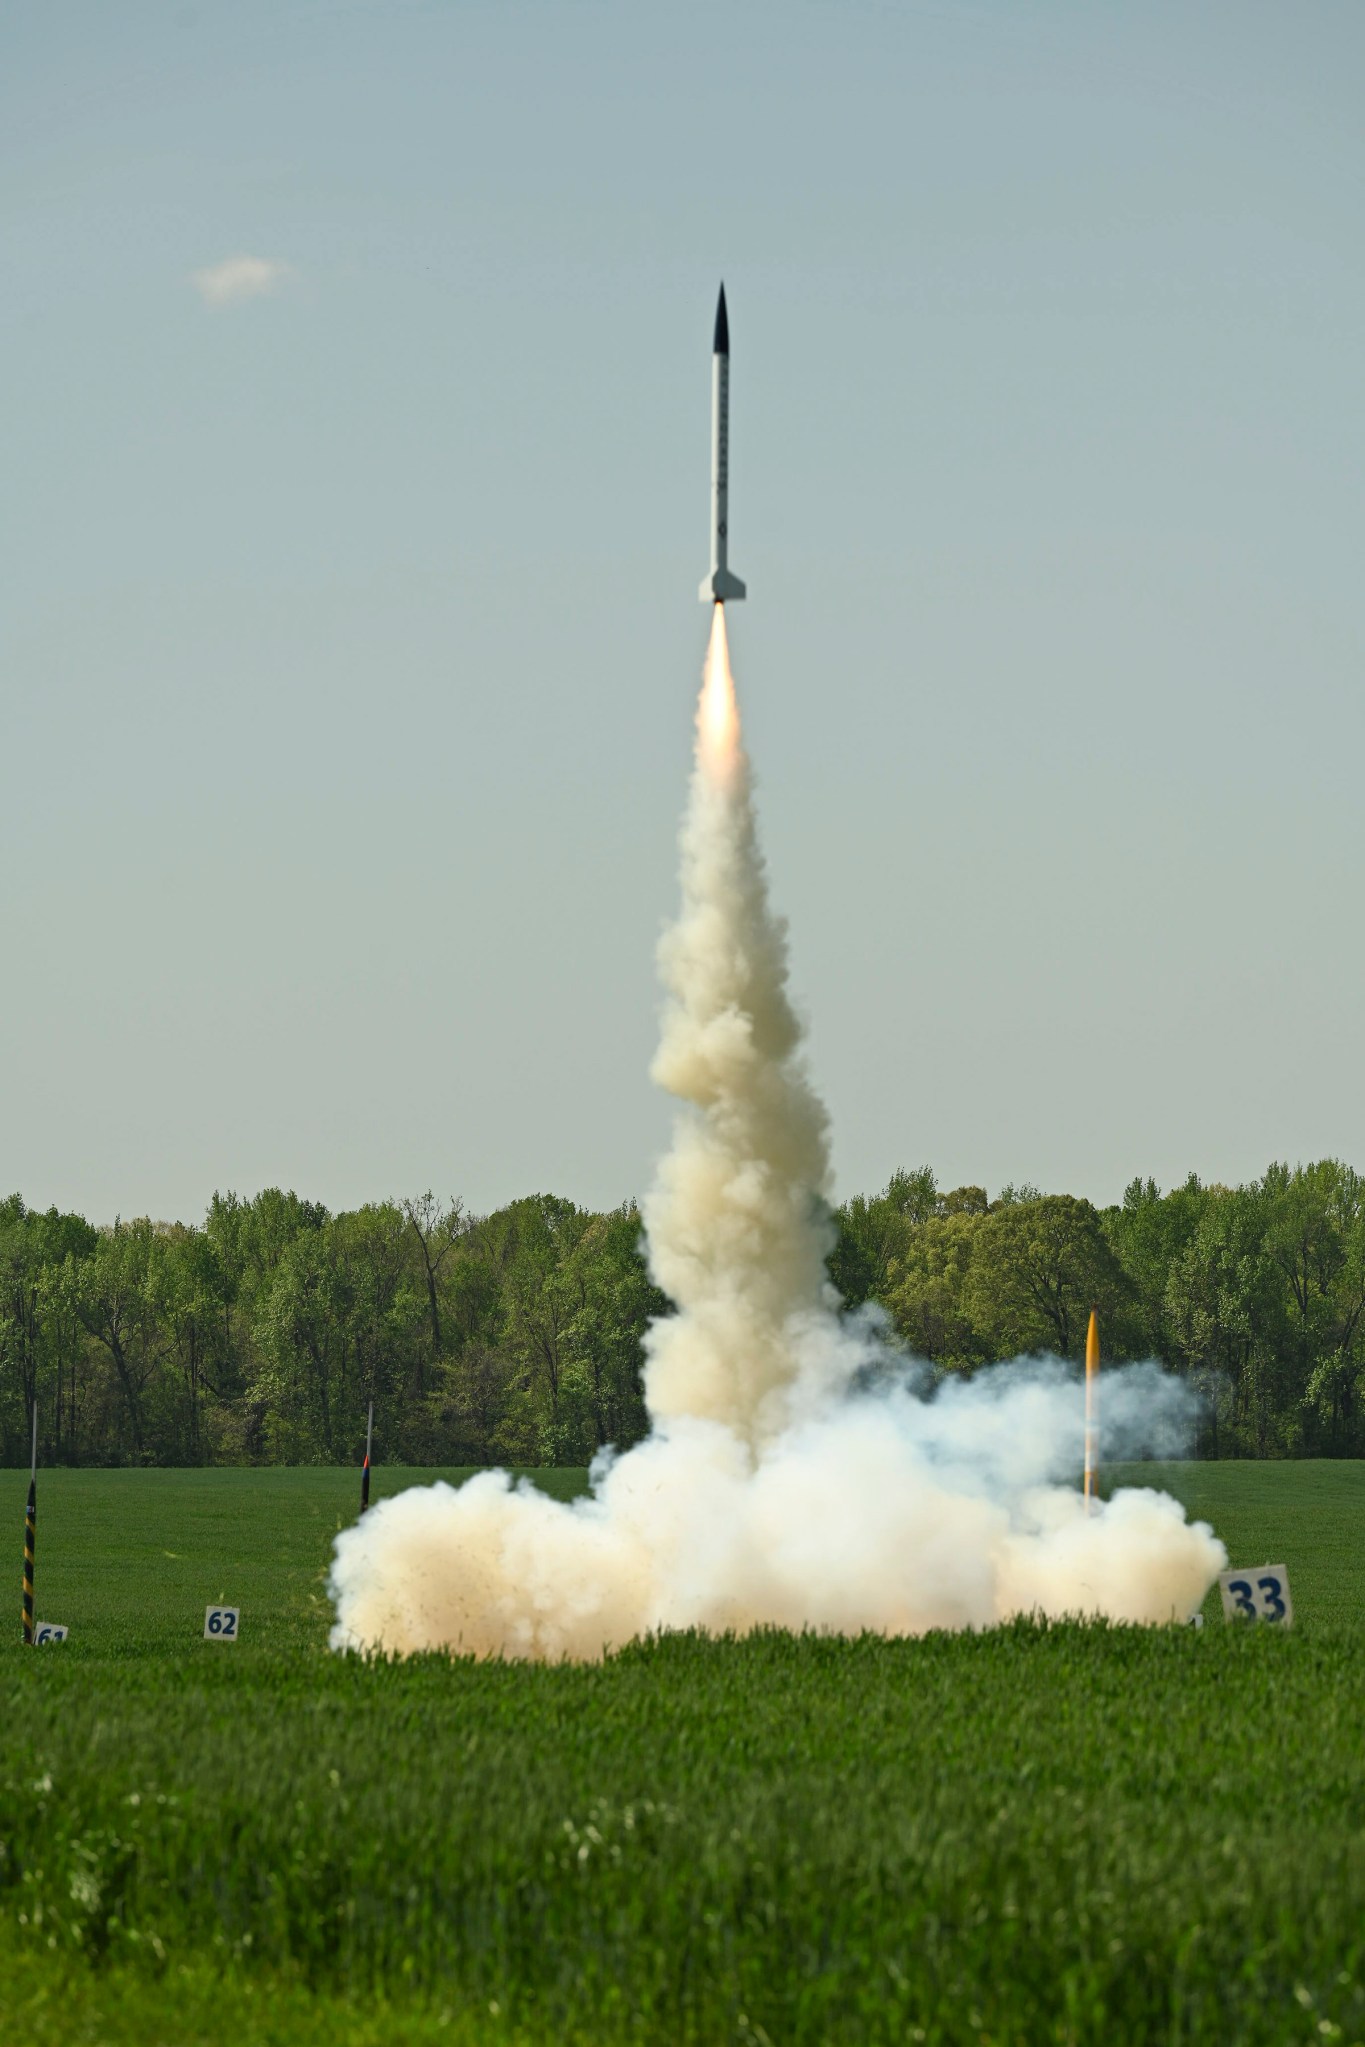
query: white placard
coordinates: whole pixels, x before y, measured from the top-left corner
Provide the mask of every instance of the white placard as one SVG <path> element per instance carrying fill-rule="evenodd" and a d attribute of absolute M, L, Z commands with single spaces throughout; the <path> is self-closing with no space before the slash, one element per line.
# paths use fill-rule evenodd
<path fill-rule="evenodd" d="M 1265 1564 L 1260 1566 L 1224 1572 L 1219 1579 L 1224 1614 L 1227 1619 L 1261 1620 L 1281 1624 L 1292 1623 L 1293 1613 L 1286 1568 L 1282 1565 Z"/>
<path fill-rule="evenodd" d="M 35 1645 L 60 1642 L 67 1640 L 69 1631 L 66 1625 L 44 1623 L 35 1624 L 33 1640 Z"/>
<path fill-rule="evenodd" d="M 204 1630 L 205 1639 L 216 1641 L 234 1641 L 238 1638 L 240 1609 L 223 1606 L 209 1606 L 206 1610 Z"/>

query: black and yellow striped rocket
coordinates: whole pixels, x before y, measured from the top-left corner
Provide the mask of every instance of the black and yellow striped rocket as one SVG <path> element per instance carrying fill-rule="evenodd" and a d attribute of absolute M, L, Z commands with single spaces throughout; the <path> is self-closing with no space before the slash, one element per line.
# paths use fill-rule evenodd
<path fill-rule="evenodd" d="M 26 1645 L 32 1645 L 34 1640 L 34 1575 L 35 1571 L 37 1404 L 36 1399 L 34 1403 L 30 1486 L 28 1492 L 25 1524 L 22 1607 L 23 1613 L 23 1639 Z"/>

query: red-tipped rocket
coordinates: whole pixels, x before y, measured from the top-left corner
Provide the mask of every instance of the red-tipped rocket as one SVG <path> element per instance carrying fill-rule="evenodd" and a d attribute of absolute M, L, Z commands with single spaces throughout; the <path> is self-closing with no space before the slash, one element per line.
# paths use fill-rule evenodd
<path fill-rule="evenodd" d="M 22 1618 L 23 1640 L 26 1645 L 34 1644 L 34 1590 L 36 1523 L 36 1461 L 37 1439 L 37 1402 L 36 1397 L 33 1404 L 33 1431 L 30 1485 L 27 1498 L 25 1525 L 22 1591 Z"/>
<path fill-rule="evenodd" d="M 369 1412 L 367 1426 L 367 1439 L 362 1473 L 361 1504 L 360 1510 L 362 1514 L 368 1509 L 370 1494 L 372 1433 L 373 1417 L 373 1401 L 369 1405 Z"/>
<path fill-rule="evenodd" d="M 711 571 L 700 587 L 699 596 L 703 602 L 725 602 L 745 598 L 745 584 L 728 570 L 728 462 L 729 346 L 728 323 L 723 283 L 719 294 L 714 333 L 712 369 Z"/>

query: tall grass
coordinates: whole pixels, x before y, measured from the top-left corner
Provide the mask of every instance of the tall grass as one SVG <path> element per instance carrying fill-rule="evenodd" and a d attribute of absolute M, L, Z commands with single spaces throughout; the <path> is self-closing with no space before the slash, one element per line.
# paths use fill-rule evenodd
<path fill-rule="evenodd" d="M 292 1494 L 246 1487 L 263 1517 L 211 1581 L 209 1564 L 232 1530 L 186 1511 L 196 1481 L 128 1537 L 199 1561 L 163 1614 L 139 1587 L 111 1586 L 103 1618 L 80 1610 L 91 1586 L 67 1579 L 68 1645 L 0 1657 L 0 2015 L 21 2013 L 29 2040 L 420 2041 L 798 2043 L 1288 2042 L 1365 2040 L 1365 1628 L 1316 1616 L 1313 1570 L 1296 1576 L 1297 1631 L 1036 1626 L 909 1642 L 762 1635 L 738 1642 L 678 1636 L 629 1648 L 599 1667 L 339 1660 L 321 1652 L 328 1474 L 302 1474 Z M 243 1641 L 232 1649 L 198 1640 L 204 1600 L 233 1590 L 268 1538 L 278 1558 L 276 1606 L 245 1604 Z M 69 2000 L 38 2012 L 38 1972 Z M 51 1533 L 49 1577 L 60 1584 L 61 1549 Z"/>
<path fill-rule="evenodd" d="M 236 1969 L 285 1970 L 356 1998 L 375 1986 L 449 1998 L 554 2036 L 712 2041 L 761 2030 L 774 2042 L 901 2040 L 914 2025 L 938 2039 L 1306 2039 L 1305 2022 L 1365 2026 L 1365 1807 L 1359 1702 L 1365 1695 L 1365 1641 L 1358 1632 L 1140 1631 L 1022 1624 L 986 1635 L 895 1643 L 764 1636 L 736 1642 L 670 1637 L 589 1669 L 286 1658 L 248 1647 L 143 1667 L 76 1658 L 8 1667 L 0 1907 L 22 1935 L 58 1956 L 164 1964 L 209 1955 Z"/>

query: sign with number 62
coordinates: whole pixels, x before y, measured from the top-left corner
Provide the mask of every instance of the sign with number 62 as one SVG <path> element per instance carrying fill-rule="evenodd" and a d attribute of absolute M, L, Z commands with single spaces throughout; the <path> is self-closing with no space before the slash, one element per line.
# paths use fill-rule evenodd
<path fill-rule="evenodd" d="M 209 1606 L 206 1610 L 204 1632 L 205 1639 L 220 1641 L 235 1641 L 238 1637 L 239 1609 L 221 1606 Z"/>
<path fill-rule="evenodd" d="M 1230 1570 L 1220 1575 L 1219 1583 L 1225 1617 L 1267 1621 L 1284 1624 L 1292 1623 L 1293 1613 L 1286 1569 L 1281 1565 L 1266 1564 L 1252 1569 Z"/>

